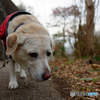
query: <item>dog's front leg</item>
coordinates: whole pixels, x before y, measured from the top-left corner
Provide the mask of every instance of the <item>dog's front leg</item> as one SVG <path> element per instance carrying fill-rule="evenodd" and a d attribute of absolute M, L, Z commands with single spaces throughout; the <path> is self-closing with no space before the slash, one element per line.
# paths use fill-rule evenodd
<path fill-rule="evenodd" d="M 15 64 L 16 72 L 20 72 L 20 66 L 16 61 Z"/>
<path fill-rule="evenodd" d="M 27 70 L 26 73 L 27 77 L 25 79 L 25 85 L 27 86 L 33 79 L 29 72 Z"/>
<path fill-rule="evenodd" d="M 24 79 L 25 77 L 26 79 L 26 75 L 25 70 L 20 67 L 20 71 L 21 69 L 20 74 L 20 78 Z"/>
<path fill-rule="evenodd" d="M 15 65 L 15 61 L 11 60 L 10 63 L 10 77 L 9 88 L 11 89 L 15 89 L 19 86 L 18 85 L 16 78 Z"/>

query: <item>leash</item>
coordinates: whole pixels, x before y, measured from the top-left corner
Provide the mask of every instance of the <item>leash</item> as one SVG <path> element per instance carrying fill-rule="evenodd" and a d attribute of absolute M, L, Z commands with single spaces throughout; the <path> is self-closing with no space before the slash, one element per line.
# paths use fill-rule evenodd
<path fill-rule="evenodd" d="M 8 60 L 4 61 L 4 62 L 0 68 L 1 70 L 3 67 L 7 67 L 5 66 L 11 61 L 10 57 Z"/>

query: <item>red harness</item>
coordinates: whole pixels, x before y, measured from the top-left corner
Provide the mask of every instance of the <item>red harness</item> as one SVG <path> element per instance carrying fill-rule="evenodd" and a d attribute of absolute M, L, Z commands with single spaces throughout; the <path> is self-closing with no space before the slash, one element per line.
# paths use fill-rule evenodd
<path fill-rule="evenodd" d="M 18 11 L 16 12 L 15 12 L 7 16 L 3 23 L 1 24 L 0 29 L 0 40 L 1 38 L 6 49 L 6 38 L 8 35 L 7 30 L 9 21 L 10 21 L 15 17 L 19 15 L 26 14 L 32 15 L 31 14 L 27 12 Z M 15 28 L 17 29 L 20 25 L 19 25 Z"/>
<path fill-rule="evenodd" d="M 7 16 L 3 23 L 1 24 L 0 29 L 0 39 L 2 39 L 4 44 L 5 47 L 6 45 L 6 41 L 7 33 L 6 35 L 7 24 L 10 17 L 15 13 L 17 12 L 15 12 Z"/>

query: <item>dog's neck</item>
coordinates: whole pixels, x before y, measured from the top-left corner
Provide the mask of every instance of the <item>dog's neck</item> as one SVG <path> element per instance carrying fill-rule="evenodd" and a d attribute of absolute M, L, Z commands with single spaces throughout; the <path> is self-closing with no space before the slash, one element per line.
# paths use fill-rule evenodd
<path fill-rule="evenodd" d="M 15 13 L 9 18 L 6 29 L 6 34 L 9 35 L 9 34 L 15 32 L 13 31 L 19 27 L 21 23 L 25 23 L 23 22 L 22 22 L 17 25 L 15 25 L 15 29 L 13 28 L 11 24 L 13 19 L 18 16 L 25 15 L 32 15 L 30 13 L 26 12 L 19 11 Z M 10 28 L 10 29 L 9 30 L 9 28 Z"/>

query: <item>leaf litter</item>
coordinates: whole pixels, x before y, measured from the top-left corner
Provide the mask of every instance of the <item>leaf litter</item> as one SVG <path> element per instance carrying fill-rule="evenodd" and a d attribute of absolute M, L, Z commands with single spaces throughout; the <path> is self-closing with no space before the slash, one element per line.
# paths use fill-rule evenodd
<path fill-rule="evenodd" d="M 68 100 L 100 100 L 100 65 L 98 64 L 89 64 L 87 61 L 89 60 L 82 60 L 84 59 L 76 60 L 72 60 L 71 62 L 71 60 L 67 58 L 57 59 L 55 57 L 55 60 L 50 62 L 50 65 L 52 70 L 53 80 L 59 84 L 59 88 L 56 89 L 63 95 L 61 96 L 63 96 Z M 86 96 L 82 97 L 84 96 L 79 96 L 71 97 L 70 94 L 71 91 L 78 92 L 98 92 L 99 95 L 97 96 Z"/>

